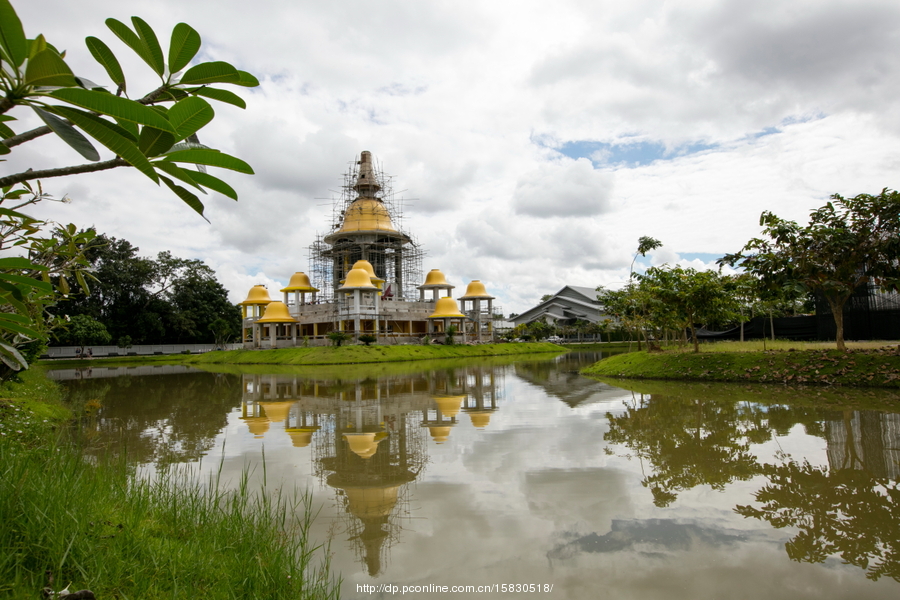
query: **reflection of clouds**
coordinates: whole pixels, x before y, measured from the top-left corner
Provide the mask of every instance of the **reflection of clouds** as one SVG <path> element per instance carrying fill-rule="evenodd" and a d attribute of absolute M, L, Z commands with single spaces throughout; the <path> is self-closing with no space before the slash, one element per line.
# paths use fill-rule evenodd
<path fill-rule="evenodd" d="M 633 504 L 627 482 L 629 474 L 617 470 L 600 468 L 579 470 L 553 469 L 526 473 L 523 489 L 530 513 L 553 523 L 557 528 L 570 529 L 576 526 L 579 530 L 608 531 L 615 518 L 629 516 L 633 513 Z"/>
<path fill-rule="evenodd" d="M 728 533 L 724 530 L 704 526 L 693 523 L 681 523 L 668 519 L 650 519 L 639 521 L 612 520 L 610 532 L 602 535 L 595 533 L 580 535 L 572 532 L 565 536 L 568 540 L 554 547 L 547 555 L 552 559 L 567 559 L 579 553 L 610 553 L 639 548 L 642 552 L 673 551 L 690 551 L 697 545 L 704 545 L 714 547 L 733 545 L 746 540 L 745 533 Z"/>

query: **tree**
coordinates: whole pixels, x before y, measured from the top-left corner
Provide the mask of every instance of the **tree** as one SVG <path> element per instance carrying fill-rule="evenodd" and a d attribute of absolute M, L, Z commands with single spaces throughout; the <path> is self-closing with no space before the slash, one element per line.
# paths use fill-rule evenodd
<path fill-rule="evenodd" d="M 160 252 L 155 259 L 138 256 L 139 249 L 127 241 L 100 235 L 98 239 L 103 246 L 91 248 L 88 254 L 89 264 L 97 280 L 90 296 L 73 297 L 59 306 L 56 311 L 65 315 L 88 315 L 104 324 L 115 340 L 127 338 L 134 343 L 225 343 L 225 339 L 239 336 L 241 319 L 240 310 L 228 300 L 228 293 L 215 277 L 215 272 L 201 261 L 174 257 L 168 252 Z"/>
<path fill-rule="evenodd" d="M 160 78 L 160 86 L 135 100 L 128 97 L 126 78 L 114 53 L 100 38 L 86 37 L 87 48 L 113 81 L 115 94 L 88 79 L 74 74 L 65 61 L 65 52 L 60 52 L 41 35 L 27 39 L 23 26 L 9 0 L 0 1 L 0 155 L 8 154 L 16 147 L 53 132 L 90 163 L 32 170 L 0 175 L 0 211 L 0 251 L 15 246 L 20 255 L 0 258 L 0 358 L 6 367 L 0 368 L 0 377 L 26 366 L 46 340 L 54 318 L 47 309 L 69 294 L 69 277 L 73 277 L 84 292 L 89 290 L 81 266 L 93 232 L 78 232 L 74 226 L 56 227 L 50 236 L 39 233 L 47 224 L 18 211 L 27 204 L 51 198 L 41 190 L 40 179 L 132 166 L 158 185 L 162 183 L 199 214 L 203 215 L 203 202 L 175 179 L 204 194 L 210 189 L 237 200 L 237 194 L 227 183 L 205 172 L 208 165 L 250 174 L 254 171 L 245 162 L 199 143 L 198 133 L 216 114 L 206 98 L 245 108 L 245 102 L 231 91 L 209 86 L 218 83 L 250 87 L 259 85 L 253 76 L 221 61 L 200 63 L 187 68 L 202 45 L 198 32 L 181 22 L 173 30 L 168 55 L 164 55 L 155 32 L 140 18 L 132 17 L 133 29 L 112 18 L 105 22 L 112 32 L 141 58 Z M 9 113 L 18 108 L 30 108 L 46 125 L 19 133 L 11 129 L 17 118 Z M 104 161 L 85 134 L 112 152 L 113 157 Z M 196 164 L 198 171 L 188 171 L 178 164 Z"/>
<path fill-rule="evenodd" d="M 327 336 L 334 346 L 339 347 L 341 346 L 343 342 L 348 341 L 353 338 L 351 335 L 345 332 L 341 331 L 332 331 L 328 332 Z"/>
<path fill-rule="evenodd" d="M 765 238 L 752 238 L 739 253 L 727 255 L 719 260 L 720 264 L 738 265 L 761 279 L 765 287 L 776 290 L 785 288 L 817 294 L 825 299 L 832 313 L 836 327 L 836 345 L 839 350 L 845 350 L 843 312 L 848 299 L 859 287 L 873 281 L 885 289 L 896 290 L 900 281 L 900 193 L 885 188 L 879 195 L 861 194 L 849 199 L 835 193 L 826 205 L 811 213 L 809 224 L 804 226 L 780 218 L 768 211 L 762 213 L 760 221 Z"/>
<path fill-rule="evenodd" d="M 133 29 L 115 19 L 106 19 L 107 27 L 156 73 L 161 84 L 135 101 L 128 97 L 126 78 L 114 53 L 101 39 L 90 36 L 85 39 L 89 52 L 105 70 L 116 90 L 115 94 L 88 79 L 73 74 L 62 54 L 40 34 L 32 39 L 26 38 L 22 24 L 8 0 L 0 0 L 0 59 L 4 65 L 0 73 L 0 154 L 8 154 L 12 148 L 53 132 L 87 160 L 86 164 L 25 171 L 0 177 L 0 188 L 28 181 L 131 166 L 158 185 L 162 183 L 202 216 L 204 205 L 194 193 L 172 181 L 177 180 L 204 194 L 207 188 L 237 200 L 237 194 L 227 183 L 201 170 L 187 171 L 177 163 L 214 166 L 252 175 L 253 169 L 244 161 L 200 144 L 196 133 L 214 118 L 215 112 L 204 97 L 244 108 L 244 100 L 229 90 L 214 88 L 209 84 L 230 84 L 255 88 L 259 83 L 255 77 L 222 61 L 198 63 L 186 69 L 201 48 L 200 34 L 183 22 L 173 28 L 168 54 L 164 55 L 157 35 L 143 19 L 132 17 Z M 29 107 L 46 125 L 17 134 L 9 124 L 17 119 L 6 114 L 16 107 Z M 114 157 L 104 161 L 84 133 L 113 153 Z"/>
<path fill-rule="evenodd" d="M 68 326 L 62 332 L 58 337 L 61 344 L 68 345 L 73 345 L 83 347 L 89 345 L 104 345 L 109 343 L 112 339 L 112 337 L 103 324 L 88 315 L 76 315 L 70 319 Z"/>
<path fill-rule="evenodd" d="M 763 506 L 738 505 L 735 510 L 740 515 L 767 521 L 777 528 L 790 527 L 800 531 L 784 546 L 790 558 L 798 562 L 821 563 L 834 554 L 839 554 L 843 562 L 865 569 L 867 578 L 877 580 L 884 575 L 900 582 L 900 485 L 897 481 L 876 477 L 864 470 L 850 469 L 831 469 L 790 461 L 783 464 L 765 464 L 761 470 L 770 482 L 755 494 L 755 499 Z"/>
<path fill-rule="evenodd" d="M 4 187 L 0 202 L 0 253 L 14 252 L 21 255 L 0 257 L 0 380 L 11 377 L 42 353 L 51 330 L 58 322 L 51 309 L 59 299 L 69 295 L 71 287 L 76 284 L 83 290 L 87 290 L 86 253 L 95 242 L 93 231 L 78 231 L 74 225 L 62 226 L 49 224 L 33 218 L 22 212 L 24 208 L 50 197 L 42 191 L 39 183 L 33 186 L 26 181 L 16 190 Z"/>
<path fill-rule="evenodd" d="M 695 327 L 700 323 L 718 322 L 733 320 L 739 313 L 739 304 L 732 292 L 729 279 L 714 271 L 697 271 L 691 268 L 671 267 L 665 265 L 661 267 L 652 267 L 639 277 L 641 288 L 645 289 L 650 299 L 650 320 L 661 327 L 671 325 L 683 330 L 690 330 L 692 336 L 695 353 L 700 351 Z"/>

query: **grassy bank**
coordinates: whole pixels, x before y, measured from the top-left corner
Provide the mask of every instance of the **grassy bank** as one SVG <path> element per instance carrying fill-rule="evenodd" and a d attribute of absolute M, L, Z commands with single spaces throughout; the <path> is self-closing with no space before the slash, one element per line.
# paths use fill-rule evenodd
<path fill-rule="evenodd" d="M 545 343 L 518 343 L 450 346 L 440 345 L 361 346 L 357 345 L 337 347 L 286 348 L 274 350 L 238 350 L 211 352 L 196 356 L 187 357 L 186 362 L 201 364 L 260 364 L 283 365 L 329 365 L 427 360 L 556 352 L 565 352 L 563 348 L 554 344 Z"/>
<path fill-rule="evenodd" d="M 900 388 L 900 347 L 881 347 L 870 349 L 853 349 L 847 352 L 832 350 L 781 350 L 734 352 L 704 352 L 697 354 L 671 351 L 658 353 L 636 352 L 612 356 L 584 369 L 582 373 L 590 376 L 666 380 L 776 383 Z"/>
<path fill-rule="evenodd" d="M 26 374 L 25 383 L 0 387 L 0 539 L 0 597 L 35 599 L 48 584 L 55 591 L 89 589 L 99 598 L 336 598 L 340 589 L 328 571 L 327 550 L 314 548 L 306 536 L 311 520 L 309 497 L 272 490 L 250 490 L 245 479 L 231 492 L 214 480 L 200 484 L 183 471 L 173 471 L 149 482 L 136 477 L 133 467 L 116 458 L 90 465 L 75 446 L 58 442 L 62 436 L 53 428 L 68 412 L 61 403 L 59 389 L 36 372 Z"/>

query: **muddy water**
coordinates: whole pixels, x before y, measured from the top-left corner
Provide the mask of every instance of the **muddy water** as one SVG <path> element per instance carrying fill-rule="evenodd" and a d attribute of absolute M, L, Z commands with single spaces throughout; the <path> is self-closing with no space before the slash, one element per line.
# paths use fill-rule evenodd
<path fill-rule="evenodd" d="M 889 392 L 793 391 L 767 387 L 620 383 L 633 391 L 579 376 L 577 370 L 600 356 L 572 354 L 554 358 L 326 368 L 209 372 L 120 368 L 59 372 L 74 398 L 88 407 L 82 427 L 88 453 L 102 453 L 110 444 L 129 454 L 148 476 L 172 464 L 188 464 L 200 478 L 215 470 L 235 483 L 247 469 L 259 483 L 308 489 L 320 511 L 313 536 L 330 541 L 334 567 L 342 573 L 344 598 L 395 597 L 408 587 L 407 597 L 441 596 L 421 591 L 471 585 L 475 591 L 449 594 L 453 598 L 518 597 L 526 593 L 545 598 L 698 599 L 896 598 L 900 587 L 900 402 Z"/>

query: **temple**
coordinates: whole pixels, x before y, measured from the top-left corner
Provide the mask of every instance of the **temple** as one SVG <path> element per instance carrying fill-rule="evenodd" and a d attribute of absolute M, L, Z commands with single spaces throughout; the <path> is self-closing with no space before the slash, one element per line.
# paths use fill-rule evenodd
<path fill-rule="evenodd" d="M 480 280 L 471 281 L 459 301 L 453 298 L 454 287 L 439 269 L 433 269 L 422 278 L 422 250 L 415 238 L 402 230 L 402 201 L 395 198 L 391 182 L 374 163 L 370 152 L 364 150 L 345 176 L 340 196 L 334 199 L 330 232 L 319 236 L 310 247 L 310 274 L 296 271 L 278 299 L 274 299 L 263 285 L 254 286 L 241 304 L 243 311 L 243 342 L 245 348 L 277 348 L 330 343 L 334 332 L 342 332 L 357 340 L 364 335 L 379 343 L 417 343 L 426 338 L 438 341 L 451 337 L 461 342 L 491 342 L 494 337 L 494 314 L 501 311 Z"/>

